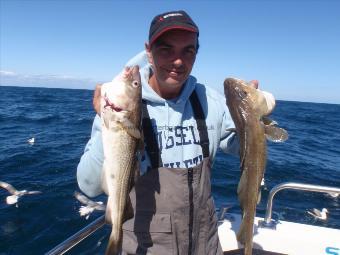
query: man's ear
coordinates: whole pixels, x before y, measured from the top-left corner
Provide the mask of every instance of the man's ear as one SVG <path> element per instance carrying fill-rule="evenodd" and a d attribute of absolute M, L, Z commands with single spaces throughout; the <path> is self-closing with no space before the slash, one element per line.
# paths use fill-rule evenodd
<path fill-rule="evenodd" d="M 147 43 L 145 43 L 145 48 L 147 55 L 148 61 L 152 66 L 153 64 L 153 59 L 151 51 L 151 46 Z"/>

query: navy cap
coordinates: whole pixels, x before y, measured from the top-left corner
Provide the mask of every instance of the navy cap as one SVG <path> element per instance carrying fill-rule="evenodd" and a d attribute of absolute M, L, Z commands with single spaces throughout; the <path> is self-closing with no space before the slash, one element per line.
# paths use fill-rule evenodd
<path fill-rule="evenodd" d="M 150 26 L 149 35 L 149 45 L 151 45 L 164 33 L 170 30 L 184 30 L 197 33 L 197 37 L 199 34 L 199 30 L 197 26 L 188 14 L 184 11 L 180 10 L 181 11 L 176 11 L 168 12 L 161 14 L 160 14 L 153 18 L 153 19 Z"/>

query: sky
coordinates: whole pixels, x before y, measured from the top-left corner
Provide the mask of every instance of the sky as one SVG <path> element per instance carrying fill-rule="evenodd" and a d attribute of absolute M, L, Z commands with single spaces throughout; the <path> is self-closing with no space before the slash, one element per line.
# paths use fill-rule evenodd
<path fill-rule="evenodd" d="M 161 1 L 147 0 L 143 1 L 85 0 L 0 0 L 0 86 L 32 86 L 94 89 L 96 83 L 109 81 L 120 72 L 126 62 L 143 49 L 148 37 L 150 22 L 155 15 L 163 12 L 182 9 L 188 12 L 200 29 L 200 47 L 192 73 L 200 82 L 223 93 L 223 80 L 228 77 L 236 77 L 247 80 L 258 79 L 261 89 L 271 92 L 276 99 L 309 102 L 333 103 L 340 104 L 340 0 L 292 0 L 206 1 L 201 0 Z"/>

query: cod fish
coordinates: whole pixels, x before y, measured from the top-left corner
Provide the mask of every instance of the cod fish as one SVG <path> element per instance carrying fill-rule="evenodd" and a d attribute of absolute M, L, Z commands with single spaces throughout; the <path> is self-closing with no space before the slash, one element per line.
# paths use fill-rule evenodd
<path fill-rule="evenodd" d="M 108 196 L 105 215 L 106 221 L 112 225 L 112 229 L 105 254 L 117 254 L 120 252 L 122 243 L 122 225 L 125 220 L 133 217 L 133 213 L 129 193 L 139 170 L 138 167 L 138 152 L 140 147 L 141 131 L 141 80 L 138 66 L 125 68 L 121 74 L 114 78 L 112 82 L 104 83 L 101 90 L 101 112 L 102 134 L 104 157 L 102 176 L 102 187 L 104 191 Z"/>
<path fill-rule="evenodd" d="M 269 120 L 266 116 L 270 114 L 275 106 L 275 99 L 269 92 L 262 92 L 250 86 L 245 82 L 241 80 L 233 78 L 227 78 L 224 82 L 224 90 L 226 98 L 226 102 L 232 118 L 235 124 L 236 132 L 239 138 L 240 146 L 240 161 L 241 177 L 239 182 L 237 191 L 240 204 L 242 211 L 242 222 L 239 230 L 237 234 L 237 239 L 244 247 L 244 255 L 252 255 L 254 218 L 256 211 L 256 206 L 260 199 L 260 192 L 261 182 L 264 175 L 267 154 L 266 147 L 266 138 L 276 142 L 285 141 L 288 137 L 287 132 L 283 129 L 277 127 L 276 122 Z"/>

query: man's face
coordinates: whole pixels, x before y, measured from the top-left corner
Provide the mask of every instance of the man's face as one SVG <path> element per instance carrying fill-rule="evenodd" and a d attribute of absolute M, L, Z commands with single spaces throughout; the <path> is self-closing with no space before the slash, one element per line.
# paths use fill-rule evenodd
<path fill-rule="evenodd" d="M 158 89 L 166 94 L 173 92 L 174 93 L 178 92 L 179 93 L 184 83 L 187 79 L 191 71 L 196 58 L 197 48 L 197 34 L 192 32 L 181 30 L 170 30 L 157 39 L 151 46 L 151 50 L 147 44 L 147 50 L 150 63 L 153 65 L 154 75 L 157 82 Z"/>

